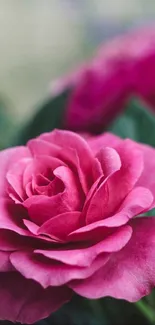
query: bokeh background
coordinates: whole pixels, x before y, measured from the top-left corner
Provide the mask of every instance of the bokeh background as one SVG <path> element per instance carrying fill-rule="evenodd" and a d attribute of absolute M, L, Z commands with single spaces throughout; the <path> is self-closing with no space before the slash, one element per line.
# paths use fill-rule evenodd
<path fill-rule="evenodd" d="M 149 0 L 68 0 L 0 0 L 0 42 L 1 46 L 0 75 L 0 99 L 12 120 L 16 123 L 28 119 L 37 107 L 39 102 L 45 98 L 49 90 L 50 81 L 76 66 L 77 64 L 92 54 L 96 47 L 107 38 L 111 38 L 115 35 L 125 32 L 127 29 L 131 29 L 138 25 L 150 25 L 155 19 L 155 0 Z"/>

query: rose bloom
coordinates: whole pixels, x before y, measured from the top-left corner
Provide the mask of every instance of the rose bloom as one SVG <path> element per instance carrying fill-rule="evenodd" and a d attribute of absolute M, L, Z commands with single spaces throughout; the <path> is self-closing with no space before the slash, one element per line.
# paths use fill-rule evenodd
<path fill-rule="evenodd" d="M 74 292 L 88 298 L 97 298 L 108 296 L 124 299 L 133 302 L 148 294 L 155 283 L 155 219 L 151 217 L 144 217 L 144 214 L 155 206 L 154 194 L 155 190 L 155 149 L 129 140 L 123 140 L 111 134 L 106 133 L 97 137 L 81 136 L 68 131 L 55 131 L 43 134 L 37 138 L 29 141 L 26 146 L 15 147 L 0 152 L 0 302 L 0 319 L 26 323 L 32 323 L 47 316 L 69 300 Z"/>
<path fill-rule="evenodd" d="M 71 88 L 71 92 L 66 106 L 65 127 L 73 130 L 92 131 L 97 132 L 102 131 L 105 126 L 114 119 L 117 114 L 124 108 L 127 101 L 130 97 L 135 95 L 140 97 L 146 103 L 148 107 L 155 109 L 155 27 L 141 30 L 124 35 L 108 42 L 100 48 L 97 54 L 91 61 L 87 62 L 71 74 L 61 79 L 54 81 L 51 86 L 51 93 L 55 95 L 67 88 Z"/>

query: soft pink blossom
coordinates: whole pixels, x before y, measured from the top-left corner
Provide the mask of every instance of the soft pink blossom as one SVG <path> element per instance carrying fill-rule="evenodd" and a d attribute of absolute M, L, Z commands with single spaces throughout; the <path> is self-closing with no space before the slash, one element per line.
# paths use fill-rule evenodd
<path fill-rule="evenodd" d="M 147 106 L 155 110 L 155 31 L 155 27 L 144 29 L 133 32 L 117 38 L 104 44 L 94 58 L 86 63 L 74 72 L 67 76 L 52 83 L 51 88 L 52 94 L 57 94 L 66 88 L 71 88 L 71 93 L 66 108 L 66 115 L 65 126 L 73 130 L 80 130 L 99 131 L 115 118 L 116 115 L 124 108 L 127 101 L 131 96 L 138 96 L 145 101 Z"/>
<path fill-rule="evenodd" d="M 43 134 L 37 138 L 29 141 L 25 147 L 17 147 L 0 151 L 0 298 L 0 319 L 24 323 L 32 323 L 47 316 L 69 300 L 74 292 L 89 298 L 96 298 L 108 296 L 124 299 L 133 302 L 148 294 L 155 283 L 155 261 L 154 257 L 155 243 L 155 218 L 140 216 L 155 206 L 155 179 L 154 175 L 155 167 L 155 149 L 129 140 L 123 140 L 111 134 L 104 134 L 98 137 L 83 137 L 68 131 L 55 131 Z"/>

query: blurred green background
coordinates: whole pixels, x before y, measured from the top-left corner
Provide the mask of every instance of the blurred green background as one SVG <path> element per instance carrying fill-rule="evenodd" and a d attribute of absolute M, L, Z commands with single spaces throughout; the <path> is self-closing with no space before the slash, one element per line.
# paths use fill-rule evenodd
<path fill-rule="evenodd" d="M 0 39 L 1 49 L 0 72 L 0 98 L 5 104 L 5 111 L 7 110 L 15 123 L 28 119 L 37 105 L 47 94 L 49 90 L 49 85 L 51 80 L 70 70 L 92 53 L 95 48 L 104 40 L 135 26 L 149 24 L 155 19 L 155 0 L 93 0 L 0 0 Z"/>

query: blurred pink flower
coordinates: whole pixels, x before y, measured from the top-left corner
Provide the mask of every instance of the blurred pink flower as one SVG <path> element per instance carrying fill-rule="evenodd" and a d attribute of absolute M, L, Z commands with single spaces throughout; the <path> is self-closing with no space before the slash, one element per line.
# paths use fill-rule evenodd
<path fill-rule="evenodd" d="M 99 131 L 116 117 L 125 106 L 127 99 L 134 95 L 141 97 L 149 107 L 155 109 L 155 28 L 149 28 L 133 32 L 117 38 L 103 45 L 94 58 L 78 69 L 69 75 L 52 83 L 51 88 L 52 94 L 56 94 L 69 87 L 73 88 L 67 105 L 65 127 L 75 130 L 80 130 Z"/>
<path fill-rule="evenodd" d="M 56 130 L 50 133 L 43 134 L 37 138 L 29 141 L 27 146 L 8 149 L 0 152 L 0 276 L 0 319 L 24 323 L 31 323 L 46 317 L 71 298 L 72 294 L 76 292 L 88 298 L 97 298 L 107 296 L 125 299 L 133 302 L 148 294 L 155 283 L 155 218 L 143 217 L 138 216 L 155 207 L 155 149 L 129 140 L 123 140 L 111 134 L 104 134 L 98 137 L 91 138 L 87 136 L 85 139 L 81 136 L 72 132 Z"/>

